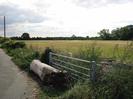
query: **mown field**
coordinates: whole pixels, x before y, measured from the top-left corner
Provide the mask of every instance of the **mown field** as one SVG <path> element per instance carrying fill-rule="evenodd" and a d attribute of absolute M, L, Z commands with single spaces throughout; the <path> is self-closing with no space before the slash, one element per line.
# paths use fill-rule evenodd
<path fill-rule="evenodd" d="M 94 45 L 99 48 L 102 52 L 102 57 L 111 58 L 113 57 L 114 53 L 115 49 L 116 51 L 116 45 L 118 50 L 119 48 L 119 52 L 124 51 L 122 50 L 126 50 L 125 49 L 130 42 L 131 44 L 131 41 L 116 41 L 110 40 L 112 41 L 92 40 L 83 40 L 85 41 L 79 40 L 37 40 L 39 41 L 35 40 L 30 40 L 32 41 L 24 41 L 27 45 L 28 47 L 33 48 L 33 49 L 41 52 L 44 51 L 45 48 L 48 47 L 49 47 L 58 51 L 62 52 L 67 53 L 71 52 L 74 56 L 78 54 L 81 49 L 86 49 L 88 47 L 94 46 Z"/>

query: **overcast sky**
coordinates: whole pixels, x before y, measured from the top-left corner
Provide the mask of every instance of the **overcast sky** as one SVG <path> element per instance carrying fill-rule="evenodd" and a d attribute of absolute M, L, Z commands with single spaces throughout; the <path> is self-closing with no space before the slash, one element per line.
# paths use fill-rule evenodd
<path fill-rule="evenodd" d="M 133 0 L 0 0 L 0 34 L 2 37 L 3 33 L 3 18 L 4 14 L 6 16 L 7 30 L 7 35 L 10 36 L 19 36 L 24 32 L 29 32 L 31 36 L 41 36 L 45 37 L 50 36 L 71 36 L 74 34 L 78 36 L 96 36 L 98 31 L 102 30 L 100 29 L 106 28 L 111 30 L 115 28 L 131 24 L 133 24 Z"/>

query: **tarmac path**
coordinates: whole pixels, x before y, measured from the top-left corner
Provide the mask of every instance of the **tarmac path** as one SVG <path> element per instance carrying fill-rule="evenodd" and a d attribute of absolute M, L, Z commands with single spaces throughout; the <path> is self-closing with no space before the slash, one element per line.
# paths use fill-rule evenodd
<path fill-rule="evenodd" d="M 11 57 L 10 57 L 6 54 L 5 53 L 1 48 L 0 50 L 0 99 L 38 99 L 37 95 L 38 93 L 38 87 L 37 82 L 33 81 L 34 80 L 30 78 L 27 73 L 21 70 L 11 61 Z"/>

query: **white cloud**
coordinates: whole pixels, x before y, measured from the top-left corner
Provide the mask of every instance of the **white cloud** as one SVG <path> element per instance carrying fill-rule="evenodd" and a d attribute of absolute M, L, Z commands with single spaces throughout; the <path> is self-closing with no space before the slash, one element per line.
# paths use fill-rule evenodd
<path fill-rule="evenodd" d="M 0 8 L 0 12 L 4 11 L 8 12 L 7 17 L 11 20 L 12 24 L 13 25 L 9 25 L 7 29 L 10 36 L 13 35 L 21 35 L 21 33 L 26 32 L 30 32 L 32 37 L 33 36 L 70 36 L 73 34 L 80 36 L 88 36 L 86 35 L 92 36 L 96 36 L 98 31 L 104 28 L 108 28 L 111 29 L 122 26 L 130 24 L 133 24 L 133 18 L 132 20 L 133 15 L 132 11 L 133 7 L 133 2 L 130 0 L 116 0 L 118 1 L 112 0 L 98 0 L 100 1 L 94 0 L 11 0 L 7 2 L 8 1 L 0 0 L 0 5 L 6 4 L 8 8 L 12 6 L 14 7 L 13 11 L 15 12 L 11 12 L 10 9 L 5 10 L 5 9 Z M 1 16 L 3 14 L 1 13 L 0 13 Z M 13 17 L 16 16 L 15 18 Z M 1 28 L 0 29 L 2 32 Z"/>

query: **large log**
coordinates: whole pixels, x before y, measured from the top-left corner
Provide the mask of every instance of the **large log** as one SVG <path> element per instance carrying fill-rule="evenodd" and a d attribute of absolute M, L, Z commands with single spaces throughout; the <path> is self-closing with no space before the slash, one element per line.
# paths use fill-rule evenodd
<path fill-rule="evenodd" d="M 66 71 L 61 71 L 55 68 L 43 63 L 38 60 L 33 60 L 31 64 L 30 65 L 30 70 L 31 70 L 40 77 L 40 78 L 44 83 L 46 85 L 52 85 L 53 87 L 60 88 L 68 87 L 70 83 L 71 78 L 70 77 Z"/>
<path fill-rule="evenodd" d="M 41 80 L 43 80 L 45 76 L 51 74 L 52 73 L 56 73 L 54 74 L 61 72 L 61 71 L 54 68 L 48 65 L 43 63 L 38 60 L 33 60 L 31 64 L 30 65 L 30 70 L 31 70 L 40 77 Z"/>

